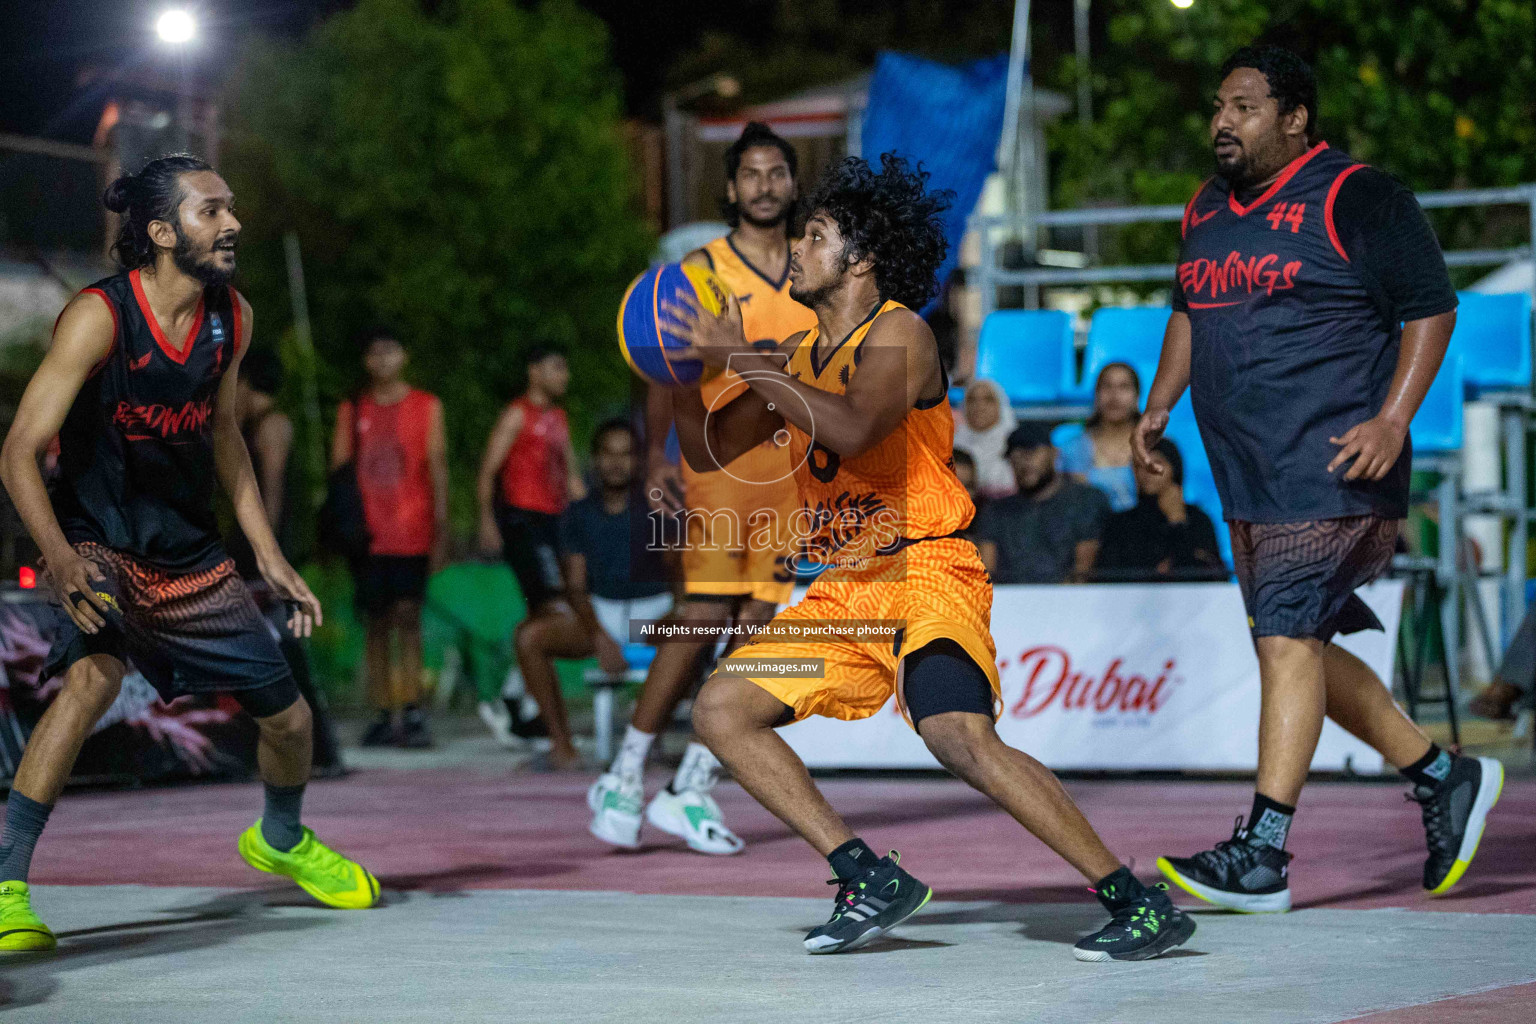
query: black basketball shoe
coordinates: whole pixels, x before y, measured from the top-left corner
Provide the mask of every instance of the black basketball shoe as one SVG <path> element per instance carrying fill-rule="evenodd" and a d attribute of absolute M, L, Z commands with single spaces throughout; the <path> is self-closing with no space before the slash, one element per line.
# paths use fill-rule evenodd
<path fill-rule="evenodd" d="M 804 940 L 805 949 L 812 954 L 828 954 L 848 951 L 863 945 L 888 932 L 922 908 L 933 895 L 930 888 L 900 867 L 898 852 L 892 851 L 872 868 L 848 880 L 831 879 L 828 883 L 838 885 L 833 914 L 828 922 L 808 932 Z"/>
<path fill-rule="evenodd" d="M 1503 764 L 1494 758 L 1456 756 L 1447 777 L 1435 787 L 1417 786 L 1406 798 L 1421 804 L 1429 854 L 1424 868 L 1423 887 L 1436 895 L 1445 893 L 1459 881 L 1471 863 L 1482 835 L 1487 815 L 1499 798 L 1504 778 Z"/>
<path fill-rule="evenodd" d="M 427 749 L 433 747 L 433 742 L 424 713 L 414 705 L 407 705 L 402 712 L 400 732 L 397 741 L 400 747 L 408 749 Z"/>
<path fill-rule="evenodd" d="M 1287 878 L 1288 864 L 1293 855 L 1250 838 L 1238 817 L 1232 838 L 1188 858 L 1158 857 L 1157 866 L 1169 880 L 1190 894 L 1221 907 L 1246 913 L 1278 913 L 1290 910 L 1291 901 Z"/>
<path fill-rule="evenodd" d="M 1097 932 L 1078 941 L 1074 946 L 1074 957 L 1081 961 L 1101 962 L 1110 960 L 1137 961 L 1153 958 L 1189 940 L 1197 929 L 1194 920 L 1173 905 L 1164 882 L 1148 888 L 1132 877 L 1122 891 L 1098 890 L 1095 895 L 1112 916 L 1111 921 Z"/>

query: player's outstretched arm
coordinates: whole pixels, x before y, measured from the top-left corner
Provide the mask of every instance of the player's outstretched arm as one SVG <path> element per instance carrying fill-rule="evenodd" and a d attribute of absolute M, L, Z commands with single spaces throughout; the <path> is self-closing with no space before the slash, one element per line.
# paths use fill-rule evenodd
<path fill-rule="evenodd" d="M 775 353 L 759 352 L 748 345 L 741 330 L 739 306 L 732 295 L 727 308 L 719 317 L 706 312 L 685 295 L 675 302 L 662 304 L 690 346 L 668 355 L 676 359 L 700 359 L 711 365 L 735 369 L 750 386 L 762 409 L 795 425 L 822 446 L 848 458 L 863 453 L 887 437 L 921 398 L 941 398 L 943 377 L 933 334 L 921 317 L 909 310 L 896 310 L 877 318 L 861 346 L 858 369 L 842 395 L 824 391 L 789 377 L 783 370 L 783 355 L 801 342 L 802 335 L 789 340 Z M 711 440 L 728 419 L 718 411 L 709 417 Z M 722 411 L 731 412 L 748 398 L 743 395 Z M 681 438 L 683 404 L 675 404 Z M 751 443 L 759 443 L 772 437 L 771 430 Z M 764 417 L 755 423 L 760 430 L 769 424 Z M 699 469 L 699 463 L 690 455 L 690 464 Z"/>
<path fill-rule="evenodd" d="M 1169 319 L 1157 371 L 1148 395 L 1145 411 L 1132 434 L 1133 455 L 1143 468 L 1155 474 L 1162 472 L 1162 465 L 1151 458 L 1150 450 L 1160 440 L 1167 425 L 1169 414 L 1189 384 L 1192 341 L 1189 317 L 1186 312 L 1174 312 Z"/>
<path fill-rule="evenodd" d="M 253 333 L 253 311 L 243 296 L 236 296 L 241 308 L 241 333 L 237 350 L 221 380 L 215 401 L 213 446 L 216 470 L 221 484 L 230 498 L 239 525 L 255 553 L 258 569 L 280 597 L 291 603 L 294 609 L 289 625 L 295 636 L 307 636 L 322 619 L 320 605 L 307 585 L 282 553 L 274 536 L 238 418 L 238 372 Z"/>
<path fill-rule="evenodd" d="M 48 575 L 60 602 L 79 628 L 93 634 L 105 625 L 104 608 L 90 582 L 103 577 L 97 567 L 73 550 L 58 524 L 37 461 L 58 433 L 83 384 L 112 350 L 117 326 L 112 312 L 99 294 L 83 293 L 70 302 L 58 320 L 50 349 L 26 388 L 0 454 L 0 475 L 12 501 L 47 564 Z"/>

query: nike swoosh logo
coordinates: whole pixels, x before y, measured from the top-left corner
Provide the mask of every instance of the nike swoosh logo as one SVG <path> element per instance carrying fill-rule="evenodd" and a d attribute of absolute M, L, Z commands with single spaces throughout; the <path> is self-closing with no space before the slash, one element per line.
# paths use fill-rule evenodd
<path fill-rule="evenodd" d="M 745 293 L 737 296 L 739 304 L 745 304 L 749 302 L 753 296 L 754 293 Z"/>
<path fill-rule="evenodd" d="M 1191 210 L 1190 221 L 1190 227 L 1198 226 L 1215 216 L 1220 211 L 1219 207 L 1202 216 Z"/>

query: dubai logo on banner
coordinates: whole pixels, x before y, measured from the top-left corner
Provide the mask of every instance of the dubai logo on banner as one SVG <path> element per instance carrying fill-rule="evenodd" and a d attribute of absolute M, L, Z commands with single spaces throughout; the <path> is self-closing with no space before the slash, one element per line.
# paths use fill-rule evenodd
<path fill-rule="evenodd" d="M 1002 693 L 997 728 L 1002 739 L 1054 768 L 1085 770 L 1251 770 L 1256 766 L 1259 707 L 1258 668 L 1237 587 L 1227 584 L 997 586 L 991 619 Z M 782 735 L 811 768 L 935 768 L 939 766 L 892 701 L 872 718 L 851 722 L 811 718 L 782 730 Z M 1385 580 L 1360 592 L 1388 630 L 1341 638 L 1339 644 L 1364 660 L 1382 679 L 1390 681 L 1403 584 Z M 1331 723 L 1326 724 L 1312 766 L 1318 770 L 1382 771 L 1381 756 Z"/>

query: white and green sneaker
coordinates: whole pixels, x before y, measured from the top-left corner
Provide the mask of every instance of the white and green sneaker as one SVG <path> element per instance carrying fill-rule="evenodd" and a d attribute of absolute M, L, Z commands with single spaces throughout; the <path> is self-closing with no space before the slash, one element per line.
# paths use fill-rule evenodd
<path fill-rule="evenodd" d="M 659 792 L 647 807 L 646 820 L 656 828 L 684 839 L 691 850 L 712 855 L 733 855 L 742 851 L 745 842 L 724 825 L 719 806 L 707 792 L 689 789 L 674 794 L 669 787 Z"/>
<path fill-rule="evenodd" d="M 627 779 L 611 772 L 600 776 L 588 790 L 587 798 L 589 807 L 594 814 L 588 829 L 593 836 L 609 844 L 630 849 L 638 848 L 642 817 L 643 788 L 639 780 Z"/>

